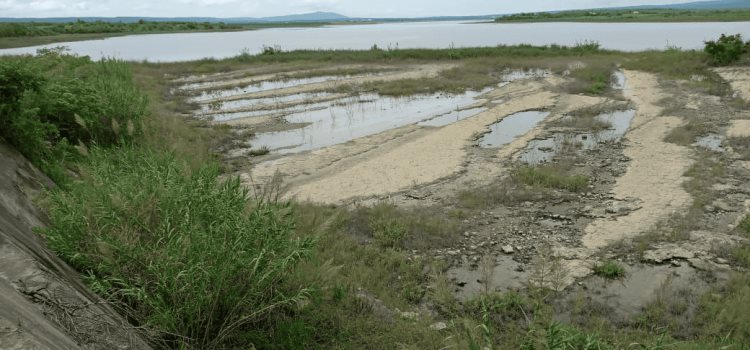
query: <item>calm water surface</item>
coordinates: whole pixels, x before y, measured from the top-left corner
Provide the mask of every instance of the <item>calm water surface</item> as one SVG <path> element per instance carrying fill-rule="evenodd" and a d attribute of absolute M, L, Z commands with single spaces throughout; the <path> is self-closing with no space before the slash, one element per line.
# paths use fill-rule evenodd
<path fill-rule="evenodd" d="M 316 28 L 279 28 L 239 32 L 159 34 L 127 36 L 97 40 L 63 43 L 27 48 L 0 50 L 0 54 L 14 54 L 35 53 L 38 48 L 64 45 L 70 48 L 72 52 L 97 59 L 103 57 L 115 57 L 127 60 L 172 61 L 182 61 L 206 58 L 224 58 L 237 55 L 243 50 L 253 53 L 259 52 L 264 45 L 278 45 L 284 50 L 311 49 L 369 49 L 375 44 L 382 48 L 433 48 L 466 47 L 524 44 L 541 45 L 555 44 L 572 45 L 586 41 L 598 41 L 604 48 L 628 51 L 637 51 L 651 49 L 662 49 L 672 46 L 688 49 L 702 48 L 704 40 L 716 39 L 722 33 L 740 33 L 745 37 L 750 37 L 750 22 L 702 23 L 534 23 L 510 24 L 444 22 L 421 22 L 417 23 L 389 23 L 385 24 L 329 26 Z"/>

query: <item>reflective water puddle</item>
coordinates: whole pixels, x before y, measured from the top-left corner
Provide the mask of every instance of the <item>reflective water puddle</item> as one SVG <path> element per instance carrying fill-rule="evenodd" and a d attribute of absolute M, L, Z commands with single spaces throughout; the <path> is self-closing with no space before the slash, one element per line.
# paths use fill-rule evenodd
<path fill-rule="evenodd" d="M 603 143 L 614 142 L 619 142 L 628 130 L 631 122 L 635 115 L 636 110 L 626 110 L 624 111 L 616 111 L 607 113 L 597 116 L 598 119 L 611 125 L 611 128 L 594 133 L 583 133 L 571 134 L 559 133 L 547 138 L 543 139 L 532 140 L 520 157 L 521 161 L 528 164 L 533 165 L 544 163 L 551 161 L 558 152 L 566 147 L 575 147 L 576 149 L 589 150 L 594 149 Z"/>
<path fill-rule="evenodd" d="M 386 97 L 375 94 L 366 94 L 334 101 L 328 108 L 289 114 L 284 118 L 291 123 L 310 123 L 307 127 L 284 131 L 258 134 L 250 142 L 254 148 L 266 147 L 275 152 L 285 154 L 317 149 L 346 142 L 358 138 L 371 135 L 410 124 L 425 122 L 437 126 L 446 125 L 453 121 L 463 119 L 480 112 L 480 109 L 461 109 L 476 102 L 474 98 L 483 92 L 467 92 L 459 95 L 438 94 L 407 97 Z"/>
<path fill-rule="evenodd" d="M 265 81 L 228 89 L 223 89 L 208 91 L 203 91 L 200 95 L 189 98 L 188 101 L 195 103 L 205 103 L 214 100 L 227 98 L 238 95 L 265 91 L 282 89 L 336 80 L 349 79 L 356 76 L 321 76 L 309 78 L 284 80 Z"/>
<path fill-rule="evenodd" d="M 539 122 L 546 118 L 551 113 L 540 111 L 528 111 L 526 112 L 521 112 L 510 115 L 498 122 L 490 125 L 490 132 L 484 135 L 481 139 L 479 145 L 484 148 L 499 148 L 511 142 L 517 137 L 526 133 L 536 126 Z"/>

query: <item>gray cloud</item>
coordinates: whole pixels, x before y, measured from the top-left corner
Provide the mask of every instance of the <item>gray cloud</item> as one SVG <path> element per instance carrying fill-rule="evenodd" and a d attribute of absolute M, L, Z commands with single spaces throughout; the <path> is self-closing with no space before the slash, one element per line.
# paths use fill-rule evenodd
<path fill-rule="evenodd" d="M 0 17 L 103 16 L 154 16 L 171 17 L 190 16 L 239 17 L 254 17 L 279 15 L 317 11 L 331 11 L 354 17 L 407 17 L 449 15 L 470 15 L 511 13 L 518 12 L 652 4 L 662 4 L 684 2 L 679 0 L 571 0 L 563 2 L 556 0 L 531 0 L 525 1 L 499 0 L 492 1 L 488 0 L 380 0 L 376 2 L 369 0 L 167 0 L 156 1 L 149 0 L 0 0 Z"/>

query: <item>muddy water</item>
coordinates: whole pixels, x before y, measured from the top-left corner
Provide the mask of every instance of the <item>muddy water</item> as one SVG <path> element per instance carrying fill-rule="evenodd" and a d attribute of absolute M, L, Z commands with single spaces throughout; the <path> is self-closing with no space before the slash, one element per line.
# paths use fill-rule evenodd
<path fill-rule="evenodd" d="M 618 70 L 613 73 L 613 77 L 612 88 L 616 90 L 624 90 L 626 86 L 627 81 L 625 76 L 623 72 Z"/>
<path fill-rule="evenodd" d="M 464 261 L 460 266 L 454 267 L 449 269 L 446 274 L 448 278 L 455 287 L 453 291 L 459 300 L 467 300 L 478 295 L 486 290 L 492 291 L 505 292 L 523 289 L 527 283 L 529 276 L 529 272 L 522 272 L 521 265 L 508 256 L 499 256 L 495 258 L 495 264 L 489 271 L 485 271 L 480 267 L 470 269 L 468 261 Z M 487 277 L 489 277 L 488 281 L 483 280 Z"/>
<path fill-rule="evenodd" d="M 224 89 L 209 91 L 202 91 L 200 95 L 189 98 L 189 102 L 200 103 L 225 98 L 237 95 L 264 91 L 281 89 L 323 82 L 351 78 L 354 76 L 321 76 L 312 78 L 284 80 L 264 81 L 228 89 Z"/>
<path fill-rule="evenodd" d="M 526 133 L 536 126 L 539 122 L 546 118 L 551 113 L 540 111 L 528 111 L 513 114 L 504 118 L 500 121 L 490 126 L 490 132 L 484 135 L 480 141 L 480 147 L 487 148 L 499 148 L 511 142 L 517 137 Z"/>
<path fill-rule="evenodd" d="M 479 107 L 477 108 L 473 108 L 461 110 L 454 110 L 427 120 L 417 123 L 418 125 L 423 126 L 439 127 L 448 125 L 467 118 L 471 117 L 480 113 L 488 109 L 484 107 Z"/>
<path fill-rule="evenodd" d="M 469 117 L 479 112 L 478 108 L 462 111 L 463 108 L 476 102 L 475 98 L 483 92 L 467 92 L 459 95 L 438 94 L 409 97 L 386 97 L 375 94 L 366 94 L 335 101 L 328 108 L 291 114 L 285 117 L 288 122 L 311 124 L 303 128 L 278 132 L 262 133 L 249 141 L 253 147 L 267 147 L 273 151 L 284 154 L 317 149 L 348 141 L 410 124 L 431 120 L 434 126 L 445 125 L 453 121 Z"/>
<path fill-rule="evenodd" d="M 687 303 L 686 295 L 699 295 L 710 287 L 700 276 L 700 272 L 689 266 L 683 261 L 678 266 L 666 265 L 643 265 L 631 266 L 625 265 L 626 277 L 621 280 L 608 280 L 595 276 L 582 280 L 578 287 L 572 289 L 562 301 L 570 305 L 582 292 L 598 304 L 604 305 L 614 312 L 613 317 L 629 318 L 637 315 L 642 312 L 644 306 L 661 296 L 665 301 L 677 299 Z"/>
<path fill-rule="evenodd" d="M 717 152 L 724 152 L 724 149 L 722 145 L 724 139 L 723 135 L 711 134 L 701 137 L 699 137 L 693 145 L 699 147 L 712 151 Z"/>
<path fill-rule="evenodd" d="M 335 96 L 335 94 L 323 92 L 317 93 L 304 93 L 289 95 L 264 98 L 236 100 L 220 102 L 212 104 L 202 104 L 198 114 L 214 114 L 222 112 L 229 112 L 242 109 L 247 109 L 259 106 L 278 106 L 285 105 L 306 104 L 308 101 L 320 99 L 324 99 Z"/>
<path fill-rule="evenodd" d="M 558 152 L 567 147 L 572 147 L 576 149 L 589 150 L 595 149 L 604 143 L 620 141 L 628 130 L 631 122 L 635 115 L 635 110 L 626 110 L 607 113 L 597 116 L 599 120 L 610 124 L 611 128 L 594 133 L 579 133 L 573 134 L 561 133 L 557 133 L 548 138 L 535 140 L 531 141 L 520 157 L 521 161 L 528 164 L 533 165 L 544 163 L 551 161 Z"/>

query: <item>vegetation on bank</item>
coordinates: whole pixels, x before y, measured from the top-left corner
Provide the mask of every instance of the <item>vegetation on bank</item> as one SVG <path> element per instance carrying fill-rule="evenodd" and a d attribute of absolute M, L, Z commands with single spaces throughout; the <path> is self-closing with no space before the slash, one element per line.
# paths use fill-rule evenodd
<path fill-rule="evenodd" d="M 594 10 L 584 10 L 553 12 L 523 13 L 499 17 L 494 20 L 498 23 L 557 22 L 715 22 L 750 21 L 750 9 L 722 10 L 691 10 L 657 9 L 619 10 Z"/>
<path fill-rule="evenodd" d="M 164 73 L 217 71 L 246 66 L 268 70 L 337 63 L 452 61 L 463 67 L 436 79 L 458 78 L 464 68 L 474 76 L 496 74 L 509 67 L 550 67 L 563 72 L 570 61 L 581 61 L 598 74 L 574 76 L 583 83 L 568 88 L 591 94 L 608 93 L 589 88 L 609 76 L 616 62 L 672 77 L 706 73 L 711 61 L 707 53 L 674 51 L 625 54 L 585 48 L 519 46 L 481 49 L 287 52 L 176 64 L 126 63 L 110 60 L 96 62 L 48 51 L 36 57 L 0 57 L 0 106 L 4 125 L 14 125 L 17 132 L 0 135 L 29 155 L 42 154 L 33 161 L 64 180 L 43 200 L 53 222 L 43 233 L 52 249 L 83 274 L 90 288 L 105 297 L 147 335 L 156 348 L 275 349 L 379 348 L 536 349 L 691 349 L 714 348 L 741 349 L 748 341 L 748 273 L 738 273 L 728 285 L 718 287 L 697 300 L 695 314 L 678 314 L 680 300 L 664 297 L 632 321 L 622 325 L 586 299 L 573 306 L 554 305 L 557 293 L 531 280 L 525 293 L 501 293 L 489 290 L 463 303 L 456 300 L 442 262 L 424 255 L 428 249 L 449 247 L 473 210 L 481 210 L 483 201 L 515 201 L 544 200 L 546 191 L 578 192 L 587 188 L 588 178 L 547 166 L 519 169 L 509 182 L 482 189 L 483 198 L 466 194 L 466 205 L 456 210 L 438 208 L 405 209 L 385 204 L 367 208 L 344 208 L 278 201 L 274 190 L 247 193 L 233 178 L 220 179 L 220 167 L 209 153 L 216 130 L 186 126 L 187 122 L 169 116 L 185 107 L 165 97 Z M 539 277 L 560 263 L 543 248 L 531 267 Z M 621 277 L 621 265 L 602 267 L 602 276 Z M 27 130 L 41 138 L 28 137 L 40 149 L 24 148 Z M 670 322 L 676 317 L 689 325 L 689 333 Z M 407 313 L 427 306 L 432 312 Z M 562 324 L 560 314 L 571 316 Z M 459 84 L 475 84 L 466 78 Z"/>
<path fill-rule="evenodd" d="M 22 57 L 7 57 L 0 59 L 0 137 L 15 147 L 30 160 L 57 181 L 63 181 L 65 161 L 77 157 L 80 151 L 75 148 L 95 144 L 105 148 L 131 142 L 141 136 L 143 119 L 147 110 L 147 99 L 133 81 L 129 66 L 121 62 L 106 60 L 94 63 L 87 58 L 66 55 L 54 51 L 42 51 L 36 58 Z"/>
<path fill-rule="evenodd" d="M 325 25 L 330 23 L 239 23 L 183 22 L 141 21 L 133 22 L 113 22 L 97 21 L 89 22 L 80 20 L 75 22 L 64 23 L 16 22 L 0 23 L 0 48 L 8 48 L 30 46 L 69 41 L 86 40 L 115 36 L 141 34 L 169 33 L 178 32 L 205 32 L 238 31 L 285 27 L 312 27 Z"/>

